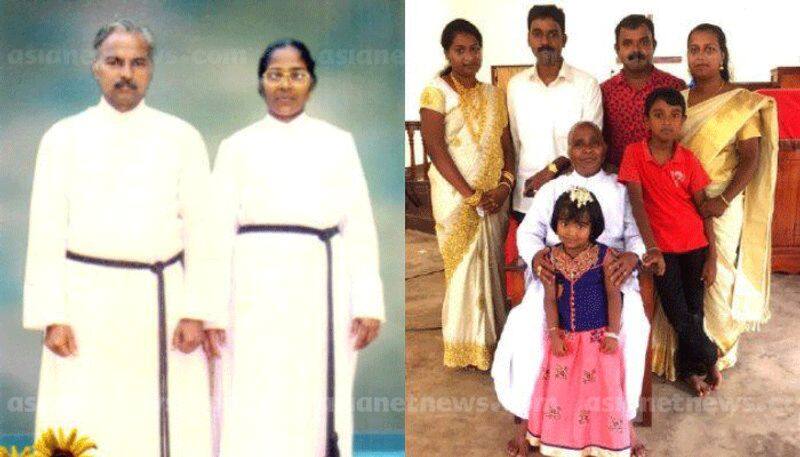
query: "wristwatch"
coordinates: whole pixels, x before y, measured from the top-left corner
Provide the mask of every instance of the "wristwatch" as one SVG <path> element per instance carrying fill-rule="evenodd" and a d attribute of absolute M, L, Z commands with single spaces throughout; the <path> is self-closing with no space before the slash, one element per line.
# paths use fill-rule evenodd
<path fill-rule="evenodd" d="M 555 162 L 551 162 L 547 167 L 548 170 L 555 174 L 556 174 L 560 171 L 559 170 Z"/>

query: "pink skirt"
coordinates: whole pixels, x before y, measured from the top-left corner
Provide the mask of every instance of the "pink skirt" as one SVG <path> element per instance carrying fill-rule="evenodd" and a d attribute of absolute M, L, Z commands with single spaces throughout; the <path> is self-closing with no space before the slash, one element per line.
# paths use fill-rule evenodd
<path fill-rule="evenodd" d="M 630 434 L 624 385 L 624 370 L 622 340 L 613 354 L 601 353 L 600 346 L 604 332 L 600 329 L 580 332 L 566 332 L 567 353 L 563 358 L 552 355 L 550 336 L 545 337 L 543 362 L 531 401 L 528 429 L 528 441 L 535 446 L 539 446 L 542 454 L 548 456 L 583 456 L 614 457 L 630 455 Z"/>

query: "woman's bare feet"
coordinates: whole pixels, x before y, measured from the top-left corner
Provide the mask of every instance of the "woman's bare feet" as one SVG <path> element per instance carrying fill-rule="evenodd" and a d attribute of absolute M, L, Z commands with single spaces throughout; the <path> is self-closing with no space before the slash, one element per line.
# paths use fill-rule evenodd
<path fill-rule="evenodd" d="M 527 457 L 530 450 L 530 446 L 527 440 L 527 436 L 528 420 L 523 420 L 518 423 L 515 432 L 515 436 L 507 443 L 507 454 L 511 457 Z"/>
<path fill-rule="evenodd" d="M 708 375 L 709 383 L 712 391 L 717 390 L 720 386 L 722 382 L 722 376 L 721 372 L 717 369 L 716 364 L 710 367 Z"/>
<path fill-rule="evenodd" d="M 703 397 L 711 392 L 711 386 L 705 381 L 706 376 L 696 375 L 691 375 L 686 378 L 687 384 L 694 390 L 697 396 Z"/>
<path fill-rule="evenodd" d="M 645 457 L 647 454 L 646 447 L 644 443 L 638 439 L 633 423 L 631 421 L 630 428 L 631 456 L 636 457 Z"/>

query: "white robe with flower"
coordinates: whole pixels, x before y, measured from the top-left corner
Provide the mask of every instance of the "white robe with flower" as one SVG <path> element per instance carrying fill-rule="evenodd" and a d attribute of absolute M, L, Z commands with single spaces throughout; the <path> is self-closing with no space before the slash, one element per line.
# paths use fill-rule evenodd
<path fill-rule="evenodd" d="M 171 456 L 211 456 L 210 404 L 207 365 L 201 349 L 187 355 L 170 346 L 175 326 L 182 317 L 216 321 L 206 300 L 208 231 L 205 219 L 209 176 L 208 156 L 201 136 L 190 124 L 147 106 L 143 102 L 127 113 L 119 113 L 103 99 L 99 104 L 53 125 L 43 137 L 38 151 L 32 197 L 24 295 L 24 327 L 42 331 L 52 324 L 71 325 L 77 342 L 77 355 L 63 358 L 43 347 L 36 418 L 36 436 L 48 428 L 76 429 L 98 443 L 97 457 L 159 456 L 159 394 L 158 303 L 156 275 L 148 270 L 130 270 L 85 264 L 64 258 L 67 250 L 87 256 L 152 263 L 185 251 L 185 270 L 179 262 L 165 269 Z"/>
<path fill-rule="evenodd" d="M 357 357 L 349 327 L 354 317 L 384 319 L 382 285 L 379 274 L 378 243 L 366 184 L 352 135 L 329 124 L 303 114 L 286 124 L 269 116 L 223 140 L 214 166 L 215 222 L 220 271 L 214 299 L 229 308 L 228 319 L 218 325 L 228 329 L 223 359 L 217 365 L 220 387 L 217 391 L 220 457 L 255 455 L 310 457 L 324 455 L 326 423 L 327 301 L 326 277 L 327 261 L 325 246 L 316 236 L 296 233 L 251 233 L 236 235 L 237 227 L 250 224 L 299 225 L 321 229 L 337 226 L 341 233 L 332 238 L 336 376 L 336 428 L 343 457 L 352 455 L 353 404 L 352 391 Z"/>

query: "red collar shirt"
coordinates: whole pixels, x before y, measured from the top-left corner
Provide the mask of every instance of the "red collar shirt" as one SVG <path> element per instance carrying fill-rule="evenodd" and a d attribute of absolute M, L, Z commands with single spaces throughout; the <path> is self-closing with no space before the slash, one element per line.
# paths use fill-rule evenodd
<path fill-rule="evenodd" d="M 649 134 L 645 125 L 644 107 L 647 96 L 656 88 L 667 87 L 682 90 L 687 86 L 683 80 L 661 70 L 654 68 L 646 84 L 639 91 L 630 86 L 621 71 L 600 85 L 603 99 L 603 130 L 605 139 L 608 146 L 607 162 L 614 165 L 619 166 L 622 160 L 622 155 L 627 145 L 646 139 Z"/>
<path fill-rule="evenodd" d="M 657 163 L 653 158 L 646 140 L 627 146 L 617 179 L 623 183 L 641 183 L 644 206 L 657 245 L 664 253 L 684 253 L 707 246 L 708 242 L 704 231 L 703 220 L 694 204 L 693 194 L 705 188 L 710 183 L 709 178 L 698 160 L 689 149 L 677 144 L 672 158 L 662 165 Z"/>

